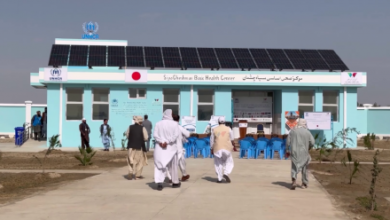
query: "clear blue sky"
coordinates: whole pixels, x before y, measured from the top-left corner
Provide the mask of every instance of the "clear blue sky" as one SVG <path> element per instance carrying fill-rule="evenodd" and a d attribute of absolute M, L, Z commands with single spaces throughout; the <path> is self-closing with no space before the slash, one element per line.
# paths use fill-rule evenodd
<path fill-rule="evenodd" d="M 46 103 L 45 91 L 32 88 L 29 84 L 29 73 L 38 71 L 39 67 L 47 66 L 51 47 L 55 38 L 82 38 L 82 22 L 95 21 L 99 23 L 100 39 L 128 40 L 129 45 L 150 46 L 229 47 L 274 48 L 319 49 L 334 49 L 353 71 L 368 71 L 368 88 L 359 89 L 358 96 L 359 102 L 370 103 L 377 102 L 383 105 L 390 105 L 389 89 L 390 85 L 390 0 L 369 1 L 365 0 L 274 0 L 265 1 L 255 0 L 251 1 L 212 0 L 180 1 L 158 0 L 152 1 L 108 0 L 63 0 L 59 1 L 47 0 L 1 0 L 0 5 L 0 103 L 22 102 L 29 99 L 36 103 Z"/>

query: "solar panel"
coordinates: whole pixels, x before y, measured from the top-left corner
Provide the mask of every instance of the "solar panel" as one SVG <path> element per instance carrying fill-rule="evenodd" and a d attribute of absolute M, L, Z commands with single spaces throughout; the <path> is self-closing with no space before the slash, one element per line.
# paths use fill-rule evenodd
<path fill-rule="evenodd" d="M 143 51 L 143 47 L 135 46 L 127 46 L 126 49 L 126 56 L 138 57 L 142 57 L 144 56 Z"/>
<path fill-rule="evenodd" d="M 198 52 L 203 68 L 220 68 L 216 55 L 213 48 L 197 48 Z"/>
<path fill-rule="evenodd" d="M 281 70 L 284 69 L 294 69 L 294 68 L 286 55 L 282 49 L 267 49 L 267 51 L 273 62 L 276 67 L 277 68 Z"/>
<path fill-rule="evenodd" d="M 215 51 L 217 55 L 221 68 L 238 68 L 238 65 L 232 52 L 230 48 L 215 48 Z"/>
<path fill-rule="evenodd" d="M 70 45 L 53 45 L 52 48 L 49 60 L 49 66 L 65 66 L 67 65 L 69 53 Z"/>
<path fill-rule="evenodd" d="M 196 48 L 190 48 L 186 47 L 184 48 L 179 48 L 180 52 L 182 57 L 198 57 L 198 52 L 197 54 Z"/>
<path fill-rule="evenodd" d="M 318 51 L 324 59 L 325 61 L 329 66 L 331 70 L 340 70 L 342 71 L 349 70 L 349 69 L 336 53 L 334 50 L 318 50 Z"/>
<path fill-rule="evenodd" d="M 146 64 L 147 67 L 164 67 L 161 51 L 161 48 L 159 47 L 144 47 Z"/>
<path fill-rule="evenodd" d="M 175 47 L 162 47 L 163 56 L 164 62 L 165 67 L 177 68 L 181 68 L 182 67 L 182 63 L 180 57 L 179 48 Z"/>
<path fill-rule="evenodd" d="M 108 49 L 108 62 L 107 66 L 119 66 L 117 67 L 125 66 L 125 47 L 123 46 L 109 46 Z"/>
<path fill-rule="evenodd" d="M 274 69 L 275 67 L 266 50 L 264 49 L 249 49 L 249 50 L 253 57 L 256 64 L 259 69 Z"/>
<path fill-rule="evenodd" d="M 128 56 L 126 57 L 127 61 L 127 66 L 132 67 L 145 67 L 145 65 L 144 58 L 142 57 L 134 57 Z"/>
<path fill-rule="evenodd" d="M 253 59 L 248 49 L 240 49 L 236 48 L 232 50 L 235 56 L 237 61 L 240 68 L 257 68 L 256 64 L 255 64 Z"/>
<path fill-rule="evenodd" d="M 310 64 L 303 55 L 301 51 L 300 50 L 292 49 L 285 49 L 284 51 L 293 65 L 295 69 L 309 70 L 313 69 L 312 68 Z"/>
<path fill-rule="evenodd" d="M 301 50 L 301 51 L 303 55 L 310 64 L 311 65 L 313 70 L 329 70 L 330 68 L 318 52 L 317 50 Z"/>
<path fill-rule="evenodd" d="M 90 46 L 89 55 L 89 60 L 88 65 L 91 66 L 106 66 L 106 60 L 107 46 Z"/>
<path fill-rule="evenodd" d="M 145 67 L 145 65 L 143 47 L 135 46 L 127 46 L 126 49 L 126 54 L 127 66 L 132 67 Z"/>
<path fill-rule="evenodd" d="M 198 54 L 196 50 L 196 48 L 179 48 L 181 54 L 183 67 L 186 68 L 201 68 L 200 60 Z"/>
<path fill-rule="evenodd" d="M 89 46 L 79 45 L 72 45 L 71 48 L 69 60 L 68 66 L 87 66 L 88 47 Z"/>

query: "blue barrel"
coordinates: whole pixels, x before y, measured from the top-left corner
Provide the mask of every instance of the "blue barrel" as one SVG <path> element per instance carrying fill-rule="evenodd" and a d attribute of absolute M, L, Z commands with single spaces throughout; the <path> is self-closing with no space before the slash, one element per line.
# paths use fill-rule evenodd
<path fill-rule="evenodd" d="M 24 127 L 16 127 L 15 130 L 15 145 L 20 146 L 23 144 L 23 139 Z"/>

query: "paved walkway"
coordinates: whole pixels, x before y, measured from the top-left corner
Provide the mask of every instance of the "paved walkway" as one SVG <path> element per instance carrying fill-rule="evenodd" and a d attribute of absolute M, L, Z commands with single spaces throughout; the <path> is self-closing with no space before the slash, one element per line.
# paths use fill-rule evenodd
<path fill-rule="evenodd" d="M 344 213 L 335 209 L 328 195 L 312 177 L 309 189 L 299 189 L 292 191 L 288 189 L 290 181 L 289 175 L 290 161 L 252 160 L 235 158 L 235 167 L 231 176 L 232 184 L 217 184 L 212 159 L 187 159 L 187 166 L 191 177 L 189 181 L 182 184 L 181 189 L 171 189 L 167 184 L 163 191 L 156 191 L 153 181 L 153 162 L 149 159 L 149 166 L 145 167 L 143 174 L 146 178 L 142 180 L 127 180 L 123 177 L 127 172 L 127 168 L 121 168 L 82 180 L 65 185 L 58 189 L 0 208 L 0 219 L 10 219 L 14 220 L 25 219 L 31 220 L 38 219 L 92 219 L 96 220 L 105 219 L 115 220 L 126 219 L 165 219 L 169 220 L 184 219 L 234 219 L 299 220 L 346 219 Z"/>

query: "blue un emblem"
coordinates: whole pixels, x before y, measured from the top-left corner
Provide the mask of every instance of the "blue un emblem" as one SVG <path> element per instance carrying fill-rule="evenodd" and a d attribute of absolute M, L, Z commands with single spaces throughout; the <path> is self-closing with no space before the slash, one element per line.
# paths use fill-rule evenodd
<path fill-rule="evenodd" d="M 99 39 L 99 35 L 97 34 L 96 34 L 99 28 L 98 23 L 96 22 L 90 22 L 86 23 L 85 21 L 82 26 L 85 34 L 82 35 L 82 38 L 85 39 Z"/>

